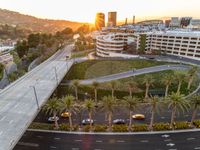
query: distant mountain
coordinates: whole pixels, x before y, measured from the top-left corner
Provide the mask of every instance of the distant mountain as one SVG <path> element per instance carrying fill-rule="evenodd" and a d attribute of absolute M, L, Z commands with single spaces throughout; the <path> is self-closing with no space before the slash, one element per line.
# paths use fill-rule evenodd
<path fill-rule="evenodd" d="M 42 19 L 27 15 L 21 14 L 17 12 L 7 10 L 3 9 L 0 9 L 0 24 L 6 24 L 19 27 L 21 28 L 25 28 L 33 31 L 40 32 L 51 32 L 51 33 L 62 30 L 67 27 L 69 27 L 75 30 L 82 25 L 86 23 L 72 22 L 73 21 L 60 20 Z"/>

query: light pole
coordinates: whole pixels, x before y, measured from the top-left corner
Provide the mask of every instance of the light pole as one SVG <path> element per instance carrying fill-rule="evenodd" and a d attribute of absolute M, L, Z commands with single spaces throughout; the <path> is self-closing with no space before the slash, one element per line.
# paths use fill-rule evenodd
<path fill-rule="evenodd" d="M 40 109 L 37 95 L 35 86 L 31 86 L 29 87 L 33 88 L 34 93 L 36 102 L 38 109 L 39 110 Z"/>
<path fill-rule="evenodd" d="M 54 67 L 55 77 L 57 85 L 58 85 L 58 80 L 57 71 L 56 67 Z"/>

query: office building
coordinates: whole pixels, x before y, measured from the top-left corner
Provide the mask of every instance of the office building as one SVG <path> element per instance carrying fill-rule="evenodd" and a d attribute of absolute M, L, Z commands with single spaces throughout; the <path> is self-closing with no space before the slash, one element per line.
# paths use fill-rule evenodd
<path fill-rule="evenodd" d="M 107 26 L 109 27 L 113 27 L 117 25 L 117 12 L 108 12 L 108 21 Z"/>
<path fill-rule="evenodd" d="M 103 26 L 104 28 L 105 26 L 105 14 L 100 12 L 101 13 L 97 13 L 96 16 L 95 22 L 95 26 L 97 30 L 101 30 Z"/>

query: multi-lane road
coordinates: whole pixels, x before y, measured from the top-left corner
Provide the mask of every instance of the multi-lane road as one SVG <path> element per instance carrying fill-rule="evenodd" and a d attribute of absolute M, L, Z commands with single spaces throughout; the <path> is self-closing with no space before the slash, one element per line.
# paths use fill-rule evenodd
<path fill-rule="evenodd" d="M 71 45 L 62 50 L 59 51 L 49 59 L 34 69 L 32 70 L 22 77 L 8 86 L 0 92 L 0 150 L 8 150 L 13 148 L 25 131 L 26 129 L 38 113 L 38 107 L 40 108 L 48 99 L 57 87 L 57 86 L 66 74 L 70 67 L 72 66 L 73 62 L 72 60 L 66 60 L 65 56 L 69 54 L 73 46 Z M 34 94 L 34 87 L 36 90 L 36 94 Z M 38 101 L 38 106 L 36 101 L 36 100 Z"/>
<path fill-rule="evenodd" d="M 81 134 L 59 133 L 37 132 L 27 131 L 14 149 L 15 150 L 200 150 L 200 131 L 196 132 L 191 132 L 173 133 L 165 133 L 151 134 L 153 133 L 145 134 L 123 134 L 125 135 L 115 134 L 106 135 L 98 134 L 95 135 L 91 134 Z"/>

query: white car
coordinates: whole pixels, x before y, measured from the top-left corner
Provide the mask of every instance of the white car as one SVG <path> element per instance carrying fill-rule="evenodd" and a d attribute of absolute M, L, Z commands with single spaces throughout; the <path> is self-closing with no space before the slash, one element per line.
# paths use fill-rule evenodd
<path fill-rule="evenodd" d="M 54 117 L 49 117 L 48 120 L 48 122 L 54 122 L 54 120 L 55 122 Z M 56 116 L 56 120 L 58 121 L 59 119 L 60 118 Z"/>
<path fill-rule="evenodd" d="M 90 121 L 93 125 L 94 121 L 91 119 L 91 122 L 90 119 L 89 118 L 87 119 L 82 120 L 82 124 L 85 125 L 89 125 L 90 123 Z"/>

